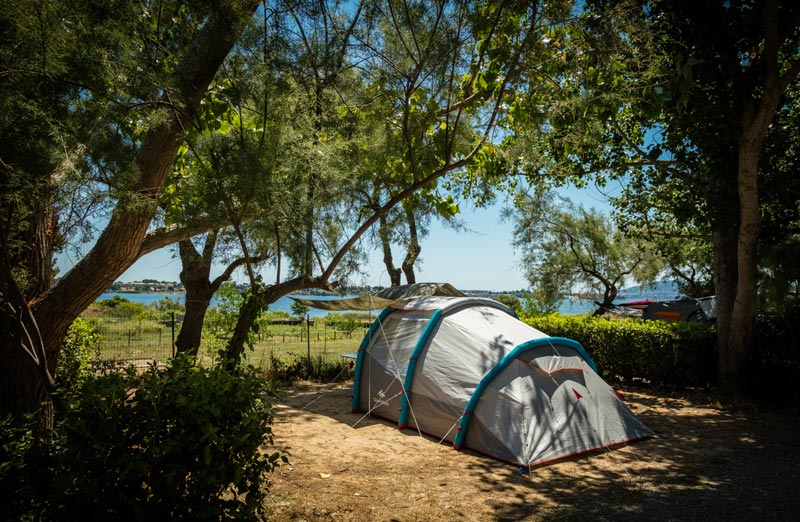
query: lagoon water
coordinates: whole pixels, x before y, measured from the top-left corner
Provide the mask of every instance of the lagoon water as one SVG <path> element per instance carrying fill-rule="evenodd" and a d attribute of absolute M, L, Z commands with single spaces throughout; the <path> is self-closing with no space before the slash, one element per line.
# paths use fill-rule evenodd
<path fill-rule="evenodd" d="M 153 293 L 114 293 L 108 292 L 101 295 L 97 300 L 110 299 L 115 296 L 119 296 L 132 302 L 141 303 L 148 305 L 157 302 L 166 297 L 183 303 L 185 299 L 185 294 Z M 560 305 L 558 311 L 563 314 L 570 315 L 574 315 L 585 314 L 593 310 L 593 302 L 586 300 L 564 300 Z M 291 306 L 294 301 L 289 296 L 283 296 L 268 307 L 272 311 L 282 311 L 291 314 Z M 311 308 L 308 313 L 312 317 L 324 317 L 329 311 Z M 307 298 L 324 300 L 333 299 L 338 299 L 338 297 L 308 296 L 302 296 Z M 215 301 L 212 297 L 211 304 L 212 308 L 215 305 Z"/>
<path fill-rule="evenodd" d="M 166 297 L 183 303 L 185 300 L 185 294 L 173 293 L 119 293 L 105 292 L 97 300 L 110 299 L 117 295 L 132 302 L 148 305 L 155 303 Z M 269 305 L 269 311 L 282 311 L 292 315 L 291 306 L 294 301 L 287 296 L 283 296 L 275 302 Z M 329 311 L 311 308 L 308 313 L 312 317 L 321 317 L 326 315 Z M 338 299 L 338 297 L 310 296 L 302 296 L 317 299 Z M 211 298 L 211 307 L 215 306 L 215 299 Z"/>

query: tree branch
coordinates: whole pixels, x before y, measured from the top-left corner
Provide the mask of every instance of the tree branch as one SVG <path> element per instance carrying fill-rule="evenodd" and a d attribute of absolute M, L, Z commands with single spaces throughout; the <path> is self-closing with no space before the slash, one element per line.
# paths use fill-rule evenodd
<path fill-rule="evenodd" d="M 194 219 L 189 223 L 179 224 L 174 224 L 154 229 L 148 232 L 142 242 L 137 259 L 149 253 L 185 239 L 229 225 L 229 223 L 222 223 L 219 219 L 206 216 L 206 217 Z"/>

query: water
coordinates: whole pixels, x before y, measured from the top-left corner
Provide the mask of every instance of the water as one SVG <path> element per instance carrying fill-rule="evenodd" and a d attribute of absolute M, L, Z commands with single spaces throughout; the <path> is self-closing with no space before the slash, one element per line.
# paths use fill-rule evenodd
<path fill-rule="evenodd" d="M 135 303 L 141 303 L 147 305 L 156 303 L 162 299 L 168 297 L 181 303 L 185 303 L 185 294 L 175 293 L 125 293 L 105 292 L 97 300 L 112 299 L 115 295 Z M 291 307 L 294 302 L 289 296 L 284 296 L 268 306 L 270 311 L 281 311 L 293 315 Z M 308 314 L 311 317 L 322 317 L 328 314 L 330 311 L 310 308 Z M 320 300 L 339 299 L 339 297 L 319 296 L 302 296 Z M 212 297 L 210 304 L 212 308 L 216 303 L 215 298 Z"/>
<path fill-rule="evenodd" d="M 166 297 L 184 303 L 186 294 L 172 293 L 116 293 L 108 292 L 101 295 L 97 300 L 110 299 L 115 296 L 119 296 L 135 303 L 141 303 L 147 305 L 153 304 Z M 595 309 L 594 303 L 589 300 L 564 300 L 559 304 L 558 312 L 567 315 L 579 315 L 589 313 Z M 268 306 L 270 311 L 282 311 L 292 315 L 291 307 L 294 302 L 289 296 L 284 296 Z M 310 308 L 308 313 L 310 317 L 322 317 L 330 313 L 326 310 L 321 310 L 314 308 Z M 338 299 L 340 297 L 326 296 L 301 296 L 316 299 L 325 300 Z M 215 300 L 213 297 L 211 301 L 211 307 L 215 306 Z"/>

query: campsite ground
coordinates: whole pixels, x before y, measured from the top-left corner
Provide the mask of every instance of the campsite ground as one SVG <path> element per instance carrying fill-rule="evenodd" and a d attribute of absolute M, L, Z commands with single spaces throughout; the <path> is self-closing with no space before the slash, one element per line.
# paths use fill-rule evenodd
<path fill-rule="evenodd" d="M 800 418 L 755 410 L 735 411 L 720 409 L 714 398 L 701 393 L 673 395 L 640 390 L 622 390 L 634 413 L 657 434 L 656 438 L 610 451 L 538 468 L 520 475 L 515 467 L 468 452 L 459 452 L 410 430 L 399 431 L 386 422 L 350 413 L 351 384 L 321 384 L 301 383 L 282 393 L 274 430 L 276 445 L 291 452 L 290 463 L 274 473 L 268 506 L 271 521 L 431 521 L 453 519 L 473 521 L 575 521 L 582 520 L 713 521 L 800 520 Z"/>

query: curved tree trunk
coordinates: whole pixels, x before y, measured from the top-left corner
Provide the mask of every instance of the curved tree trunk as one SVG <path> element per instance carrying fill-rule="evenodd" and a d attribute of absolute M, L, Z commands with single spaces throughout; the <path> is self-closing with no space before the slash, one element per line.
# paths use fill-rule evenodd
<path fill-rule="evenodd" d="M 743 380 L 744 366 L 753 343 L 754 337 L 757 302 L 757 250 L 761 219 L 757 187 L 757 169 L 760 146 L 756 151 L 750 146 L 743 145 L 740 150 L 739 183 L 740 224 L 736 240 L 736 256 L 732 258 L 737 264 L 736 283 L 730 318 L 730 329 L 724 334 L 725 349 L 720 358 L 720 387 L 723 392 L 732 393 L 741 393 L 746 384 Z"/>
<path fill-rule="evenodd" d="M 112 214 L 108 224 L 89 253 L 53 287 L 33 300 L 31 308 L 39 327 L 50 373 L 54 372 L 63 341 L 70 324 L 138 258 L 145 236 L 154 214 L 157 199 L 176 156 L 179 140 L 191 123 L 211 81 L 241 33 L 245 23 L 260 3 L 251 0 L 240 6 L 231 2 L 221 3 L 214 14 L 201 28 L 173 74 L 175 89 L 167 101 L 169 105 L 177 104 L 177 110 L 157 113 L 143 141 L 136 162 L 139 178 L 131 190 L 138 202 L 121 201 Z M 18 339 L 5 334 L 0 342 L 0 380 L 3 384 L 0 400 L 0 414 L 34 410 L 43 399 L 41 380 L 37 375 L 21 371 L 28 363 L 19 359 L 30 358 L 20 347 Z"/>
<path fill-rule="evenodd" d="M 252 288 L 241 307 L 232 336 L 227 345 L 221 351 L 220 355 L 229 369 L 233 369 L 238 365 L 245 348 L 249 334 L 253 325 L 262 311 L 281 297 L 302 289 L 317 288 L 331 291 L 335 289 L 336 284 L 327 284 L 322 278 L 301 276 L 266 288 Z"/>

